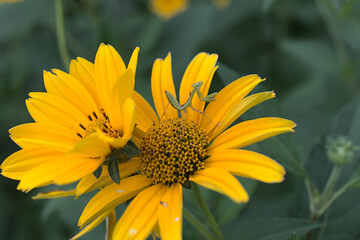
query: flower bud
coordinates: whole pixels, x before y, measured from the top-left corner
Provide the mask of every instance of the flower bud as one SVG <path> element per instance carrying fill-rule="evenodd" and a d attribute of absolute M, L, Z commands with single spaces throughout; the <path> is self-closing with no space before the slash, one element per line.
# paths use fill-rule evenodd
<path fill-rule="evenodd" d="M 335 138 L 328 138 L 327 141 L 326 147 L 327 151 L 327 155 L 330 161 L 338 165 L 344 165 L 353 161 L 355 157 L 355 152 L 359 150 L 359 146 L 355 146 L 351 140 L 346 137 L 342 136 Z"/>

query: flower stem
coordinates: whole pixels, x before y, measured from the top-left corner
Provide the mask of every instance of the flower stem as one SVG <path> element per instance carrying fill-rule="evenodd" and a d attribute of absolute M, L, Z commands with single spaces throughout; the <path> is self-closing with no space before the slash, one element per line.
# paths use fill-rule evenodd
<path fill-rule="evenodd" d="M 326 198 L 331 194 L 335 187 L 335 185 L 337 181 L 341 171 L 341 167 L 337 165 L 334 165 L 334 166 L 326 184 L 324 188 L 323 193 L 324 198 Z"/>
<path fill-rule="evenodd" d="M 351 181 L 344 185 L 334 193 L 328 201 L 323 205 L 321 209 L 319 209 L 319 214 L 321 215 L 330 207 L 332 203 L 346 191 L 353 182 Z"/>
<path fill-rule="evenodd" d="M 60 56 L 65 67 L 68 70 L 70 63 L 70 59 L 66 46 L 65 29 L 64 24 L 63 7 L 62 0 L 55 0 L 55 6 L 56 26 L 56 30 L 58 46 L 60 54 Z"/>
<path fill-rule="evenodd" d="M 114 209 L 106 218 L 106 231 L 105 240 L 112 240 L 113 231 L 116 223 L 116 213 Z"/>
<path fill-rule="evenodd" d="M 311 214 L 310 219 L 313 221 L 317 221 L 325 212 L 337 198 L 345 192 L 348 187 L 348 184 L 346 184 L 334 193 L 334 190 L 342 168 L 341 166 L 335 164 L 321 194 L 314 194 L 313 189 L 308 179 L 305 180 L 305 184 L 308 192 L 310 209 Z M 306 240 L 310 240 L 313 232 L 313 229 L 307 233 Z"/>
<path fill-rule="evenodd" d="M 218 240 L 222 240 L 224 239 L 222 235 L 221 231 L 215 219 L 205 201 L 201 194 L 199 189 L 197 185 L 196 184 L 192 184 L 191 188 L 194 194 L 197 201 L 205 215 L 212 229 Z"/>
<path fill-rule="evenodd" d="M 311 213 L 311 217 L 314 214 L 315 210 L 314 198 L 314 194 L 313 191 L 312 186 L 309 179 L 307 178 L 306 177 L 304 181 L 305 183 L 306 189 L 308 194 L 309 204 L 309 208 Z"/>
<path fill-rule="evenodd" d="M 194 216 L 188 209 L 184 207 L 183 210 L 184 217 L 202 234 L 206 239 L 212 240 L 216 240 L 216 239 L 210 231 Z"/>

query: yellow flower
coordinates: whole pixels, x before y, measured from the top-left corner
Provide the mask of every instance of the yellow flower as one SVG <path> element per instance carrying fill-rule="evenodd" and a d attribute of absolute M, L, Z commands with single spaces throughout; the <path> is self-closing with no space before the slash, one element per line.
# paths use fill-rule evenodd
<path fill-rule="evenodd" d="M 231 2 L 231 0 L 213 0 L 214 3 L 216 7 L 221 8 L 226 8 Z"/>
<path fill-rule="evenodd" d="M 66 192 L 57 191 L 46 194 L 40 194 L 37 198 L 48 197 L 58 197 L 76 194 L 79 195 L 103 185 L 113 183 L 108 173 L 105 169 L 97 179 L 92 173 L 98 169 L 98 175 L 102 168 L 107 169 L 106 164 L 113 153 L 127 145 L 132 135 L 135 123 L 135 103 L 132 97 L 138 94 L 134 92 L 135 74 L 139 49 L 135 49 L 127 68 L 120 56 L 112 46 L 101 44 L 98 50 L 94 64 L 82 58 L 78 58 L 71 62 L 69 74 L 56 69 L 50 72 L 44 71 L 44 80 L 46 92 L 34 92 L 29 94 L 30 98 L 26 100 L 27 109 L 35 122 L 17 126 L 9 130 L 12 140 L 22 148 L 8 157 L 1 165 L 2 175 L 12 179 L 20 180 L 18 189 L 27 192 L 37 187 L 51 184 L 64 185 L 80 180 L 76 190 Z M 140 169 L 140 159 L 134 159 L 117 165 L 121 173 L 121 178 L 132 174 Z"/>
<path fill-rule="evenodd" d="M 153 12 L 159 16 L 164 19 L 169 19 L 173 17 L 187 8 L 188 4 L 188 0 L 150 0 L 150 8 Z"/>
<path fill-rule="evenodd" d="M 192 101 L 192 105 L 195 111 L 189 108 L 181 112 L 180 119 L 178 111 L 169 104 L 165 90 L 176 96 L 172 75 L 170 54 L 163 60 L 158 58 L 154 63 L 152 73 L 152 92 L 157 114 L 152 109 L 149 104 L 143 101 L 137 102 L 138 128 L 144 132 L 140 156 L 142 161 L 141 174 L 135 175 L 122 180 L 120 185 L 112 184 L 99 191 L 88 203 L 79 220 L 79 224 L 81 228 L 89 224 L 81 234 L 98 225 L 118 205 L 130 199 L 134 198 L 122 216 L 117 223 L 113 232 L 113 239 L 145 239 L 153 230 L 158 228 L 162 239 L 182 239 L 182 221 L 183 187 L 187 187 L 192 182 L 226 195 L 236 203 L 247 202 L 249 197 L 247 193 L 240 183 L 232 174 L 243 177 L 252 178 L 267 183 L 275 183 L 283 181 L 285 172 L 284 168 L 273 160 L 263 155 L 248 150 L 238 149 L 279 134 L 294 131 L 295 123 L 289 120 L 273 117 L 262 118 L 254 120 L 245 121 L 228 128 L 239 116 L 252 107 L 276 95 L 272 92 L 264 92 L 246 96 L 263 80 L 256 75 L 249 75 L 238 79 L 221 90 L 216 97 L 215 101 L 210 102 L 205 109 L 205 102 L 200 100 L 196 95 Z M 217 68 L 216 63 L 218 55 L 212 54 L 200 53 L 193 60 L 187 68 L 182 80 L 180 88 L 180 103 L 184 104 L 188 99 L 194 83 L 203 82 L 200 90 L 203 96 L 207 96 L 212 78 Z"/>

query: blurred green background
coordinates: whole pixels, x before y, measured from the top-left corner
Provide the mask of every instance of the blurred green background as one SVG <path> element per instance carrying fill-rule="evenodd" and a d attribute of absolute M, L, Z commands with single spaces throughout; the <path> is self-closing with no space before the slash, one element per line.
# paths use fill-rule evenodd
<path fill-rule="evenodd" d="M 336 200 L 329 210 L 315 222 L 310 220 L 308 197 L 303 181 L 305 174 L 321 191 L 333 166 L 326 158 L 325 142 L 328 137 L 345 136 L 355 144 L 360 145 L 360 100 L 358 95 L 360 87 L 360 0 L 233 0 L 227 8 L 219 9 L 209 0 L 191 0 L 188 10 L 165 22 L 149 11 L 147 0 L 63 0 L 67 45 L 71 58 L 80 56 L 93 62 L 98 47 L 101 42 L 113 45 L 127 63 L 135 46 L 140 47 L 136 84 L 136 90 L 151 102 L 150 80 L 152 63 L 158 57 L 164 58 L 168 52 L 172 53 L 173 72 L 176 88 L 187 65 L 196 54 L 202 51 L 219 54 L 219 68 L 215 76 L 211 91 L 217 91 L 240 76 L 255 73 L 266 79 L 255 91 L 275 90 L 277 97 L 246 113 L 242 119 L 264 116 L 278 116 L 293 120 L 297 123 L 296 134 L 287 134 L 251 147 L 256 150 L 274 158 L 287 168 L 286 180 L 282 184 L 269 185 L 241 179 L 250 195 L 250 202 L 239 206 L 219 194 L 204 191 L 207 201 L 220 224 L 226 239 L 261 240 L 309 239 L 305 234 L 313 229 L 311 239 L 360 240 L 360 188 L 352 188 Z M 30 92 L 44 91 L 42 71 L 54 68 L 66 71 L 59 54 L 56 35 L 54 2 L 50 0 L 26 0 L 20 3 L 0 5 L 0 121 L 1 161 L 18 149 L 8 136 L 8 129 L 19 124 L 32 121 L 26 109 L 24 102 Z M 90 196 L 82 197 L 76 201 L 70 198 L 51 200 L 31 200 L 38 190 L 26 194 L 16 191 L 17 182 L 0 176 L 0 239 L 15 240 L 68 239 L 77 233 L 77 219 Z M 339 183 L 345 182 L 349 176 L 359 176 L 359 153 L 354 162 L 344 167 Z M 202 239 L 195 229 L 184 220 L 183 239 Z M 82 239 L 104 239 L 104 225 L 87 235 Z M 185 192 L 185 205 L 195 212 L 199 212 L 190 194 Z M 202 220 L 201 214 L 194 213 Z"/>

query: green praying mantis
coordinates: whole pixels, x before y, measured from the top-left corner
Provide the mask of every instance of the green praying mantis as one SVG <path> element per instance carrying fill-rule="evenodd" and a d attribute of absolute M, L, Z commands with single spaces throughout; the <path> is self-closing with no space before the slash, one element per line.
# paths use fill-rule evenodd
<path fill-rule="evenodd" d="M 217 100 L 215 98 L 217 94 L 217 92 L 212 93 L 204 97 L 200 91 L 200 89 L 203 83 L 204 82 L 200 81 L 198 82 L 197 82 L 192 85 L 193 89 L 190 93 L 189 97 L 185 103 L 184 104 L 180 104 L 172 94 L 166 90 L 165 91 L 166 96 L 169 102 L 172 107 L 179 111 L 184 111 L 186 114 L 186 109 L 189 107 L 193 110 L 201 114 L 206 117 L 209 121 L 210 122 L 215 125 L 204 113 L 194 108 L 193 109 L 192 103 L 193 97 L 194 99 L 195 94 L 197 94 L 200 100 L 205 102 L 209 102 Z M 220 123 L 216 125 L 219 127 Z"/>

